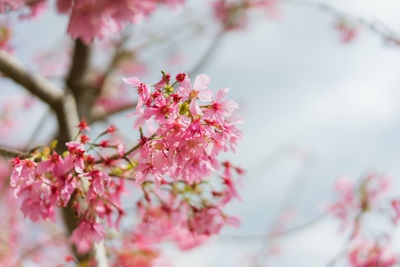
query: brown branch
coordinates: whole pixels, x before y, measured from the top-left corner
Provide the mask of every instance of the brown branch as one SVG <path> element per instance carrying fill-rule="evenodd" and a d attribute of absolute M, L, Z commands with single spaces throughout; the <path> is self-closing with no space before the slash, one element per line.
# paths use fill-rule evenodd
<path fill-rule="evenodd" d="M 69 73 L 67 78 L 66 83 L 70 89 L 74 92 L 74 95 L 79 92 L 80 88 L 84 82 L 88 71 L 90 67 L 91 50 L 89 45 L 84 44 L 80 39 L 75 40 L 75 44 L 72 61 Z"/>
<path fill-rule="evenodd" d="M 57 105 L 56 113 L 59 126 L 59 132 L 58 139 L 61 144 L 62 149 L 65 150 L 65 143 L 71 141 L 74 137 L 77 132 L 77 128 L 76 127 L 79 122 L 79 116 L 77 110 L 77 105 L 75 100 L 71 93 L 68 93 L 63 99 L 62 103 L 58 107 Z"/>
<path fill-rule="evenodd" d="M 69 73 L 66 82 L 67 87 L 70 88 L 76 101 L 78 108 L 79 117 L 88 119 L 90 111 L 92 107 L 96 97 L 96 93 L 89 78 L 90 65 L 91 57 L 91 47 L 85 44 L 79 39 L 75 40 L 75 44 L 72 61 Z"/>
<path fill-rule="evenodd" d="M 76 39 L 72 62 L 69 74 L 66 80 L 67 86 L 71 89 L 72 93 L 65 96 L 64 100 L 57 113 L 57 117 L 59 125 L 59 140 L 64 145 L 58 149 L 65 150 L 65 143 L 72 139 L 75 134 L 77 124 L 82 117 L 89 119 L 90 113 L 96 97 L 95 89 L 88 78 L 89 78 L 91 50 L 90 46 L 86 45 L 79 39 Z M 63 208 L 63 218 L 70 236 L 76 227 L 78 222 L 70 202 L 67 207 Z M 92 252 L 98 267 L 107 267 L 108 265 L 104 244 L 103 240 L 94 247 Z M 92 256 L 91 254 L 80 255 L 76 252 L 76 248 L 73 247 L 74 253 L 81 264 Z"/>
<path fill-rule="evenodd" d="M 0 49 L 0 71 L 6 76 L 14 80 L 18 84 L 22 86 L 43 101 L 49 105 L 54 109 L 58 104 L 64 95 L 64 91 L 60 88 L 46 79 L 39 75 L 30 73 L 28 71 L 18 59 L 4 51 Z"/>
<path fill-rule="evenodd" d="M 22 157 L 22 158 L 27 156 L 28 154 L 29 153 L 13 149 L 0 146 L 0 156 L 8 157 L 12 157 L 14 158 L 19 156 Z"/>

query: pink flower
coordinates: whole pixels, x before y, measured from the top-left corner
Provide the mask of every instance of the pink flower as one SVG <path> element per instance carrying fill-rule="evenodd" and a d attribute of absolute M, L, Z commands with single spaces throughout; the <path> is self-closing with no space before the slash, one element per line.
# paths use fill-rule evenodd
<path fill-rule="evenodd" d="M 139 97 L 138 102 L 136 106 L 136 110 L 137 110 L 141 109 L 144 103 L 145 103 L 149 100 L 150 94 L 150 88 L 145 83 L 141 83 L 137 77 L 132 77 L 128 78 L 123 78 L 123 81 L 128 84 L 135 86 L 139 95 Z"/>
<path fill-rule="evenodd" d="M 67 31 L 71 36 L 73 38 L 81 38 L 83 42 L 87 44 L 91 43 L 96 36 L 102 39 L 105 35 L 104 33 L 107 27 L 106 19 L 103 17 L 104 9 L 103 1 L 95 0 L 82 0 L 78 1 L 74 1 L 74 3 Z"/>
<path fill-rule="evenodd" d="M 49 160 L 45 160 L 40 162 L 36 168 L 36 172 L 39 174 L 43 174 L 47 172 L 51 171 L 54 176 L 57 177 L 67 173 L 67 172 L 71 170 L 73 166 L 71 161 L 65 160 L 54 152 L 53 155 L 49 156 L 50 158 Z"/>
<path fill-rule="evenodd" d="M 394 212 L 395 213 L 393 217 L 393 221 L 396 225 L 397 224 L 400 218 L 400 200 L 396 199 L 391 201 L 391 205 Z"/>
<path fill-rule="evenodd" d="M 355 267 L 371 267 L 375 266 L 388 267 L 393 266 L 397 263 L 397 259 L 396 255 L 392 252 L 390 248 L 385 246 L 381 246 L 377 243 L 369 242 L 371 241 L 362 240 L 355 245 L 348 255 L 348 259 L 351 265 Z"/>
<path fill-rule="evenodd" d="M 216 93 L 215 97 L 210 106 L 205 112 L 204 115 L 205 118 L 211 120 L 215 120 L 220 123 L 224 122 L 224 117 L 227 117 L 231 115 L 233 111 L 239 108 L 239 106 L 235 101 L 231 100 L 223 100 L 227 94 L 229 90 L 229 88 L 224 88 L 226 89 L 221 89 Z"/>
<path fill-rule="evenodd" d="M 78 253 L 83 254 L 87 252 L 92 248 L 93 242 L 98 243 L 105 238 L 106 233 L 102 225 L 94 222 L 90 222 L 86 220 L 82 220 L 77 228 L 73 232 L 70 240 L 77 248 Z"/>
<path fill-rule="evenodd" d="M 111 33 L 114 33 L 122 30 L 126 23 L 138 23 L 142 18 L 147 16 L 155 10 L 157 5 L 166 1 L 150 0 L 143 0 L 139 1 L 135 0 L 115 0 L 111 1 L 105 0 L 58 0 L 57 7 L 62 14 L 72 10 L 68 27 L 68 33 L 74 38 L 81 38 L 86 44 L 90 43 L 96 38 L 102 39 Z M 173 1 L 174 4 L 183 1 Z M 171 4 L 170 0 L 165 3 Z"/>
<path fill-rule="evenodd" d="M 24 199 L 23 200 L 20 208 L 23 213 L 25 217 L 28 217 L 34 222 L 38 221 L 40 218 L 45 219 L 50 218 L 54 221 L 54 207 L 57 196 L 53 194 L 52 189 L 49 185 L 39 180 L 32 182 L 27 183 L 20 188 L 17 196 Z"/>
<path fill-rule="evenodd" d="M 219 233 L 220 229 L 227 223 L 228 223 L 236 227 L 240 226 L 239 225 L 239 220 L 235 217 L 231 217 L 223 215 L 219 209 L 213 208 L 205 208 L 196 213 L 190 220 L 190 225 L 192 231 L 199 235 L 210 235 Z"/>
<path fill-rule="evenodd" d="M 182 96 L 184 101 L 185 100 L 190 99 L 190 100 L 194 99 L 194 100 L 198 98 L 199 99 L 204 102 L 206 102 L 211 101 L 212 91 L 208 89 L 208 85 L 210 81 L 210 77 L 204 74 L 202 74 L 197 76 L 194 83 L 193 88 L 191 86 L 191 81 L 189 77 L 187 75 L 184 80 L 180 85 L 179 90 L 180 97 L 181 96 Z"/>
<path fill-rule="evenodd" d="M 147 140 L 140 148 L 139 152 L 141 156 L 138 160 L 139 164 L 136 170 L 138 181 L 145 181 L 149 175 L 157 181 L 161 181 L 163 175 L 167 175 L 176 180 L 182 179 L 191 182 L 198 182 L 205 176 L 210 175 L 213 169 L 218 169 L 220 165 L 217 157 L 220 151 L 234 150 L 236 145 L 241 138 L 241 131 L 234 126 L 239 122 L 231 119 L 233 110 L 237 108 L 237 104 L 229 100 L 223 100 L 227 93 L 227 89 L 220 90 L 216 95 L 215 101 L 207 106 L 207 102 L 211 101 L 212 91 L 208 89 L 209 77 L 205 75 L 197 76 L 192 89 L 190 78 L 185 74 L 185 78 L 176 92 L 169 87 L 164 88 L 159 86 L 155 87 L 156 90 L 152 93 L 146 89 L 145 94 L 138 97 L 143 99 L 139 101 L 141 109 L 137 110 L 133 116 L 137 116 L 135 127 L 142 126 L 145 121 L 153 120 L 159 126 L 153 131 L 156 136 L 163 137 Z M 133 78 L 131 82 L 137 86 L 141 84 L 137 78 Z M 197 101 L 206 101 L 205 105 L 201 107 Z M 205 108 L 208 113 L 208 118 L 200 108 Z"/>
<path fill-rule="evenodd" d="M 60 196 L 59 194 L 60 200 L 61 202 L 64 207 L 67 205 L 70 199 L 72 194 L 77 186 L 76 180 L 70 175 L 66 176 L 60 176 L 57 181 L 57 185 L 58 185 L 60 192 Z"/>
<path fill-rule="evenodd" d="M 64 160 L 68 167 L 71 163 L 73 165 L 77 173 L 82 173 L 85 167 L 85 159 L 84 154 L 85 156 L 85 149 L 84 147 L 81 143 L 73 141 L 75 142 L 70 142 L 66 143 L 66 147 L 67 146 L 70 153 Z"/>
<path fill-rule="evenodd" d="M 350 22 L 343 20 L 341 20 L 336 23 L 335 28 L 340 34 L 341 41 L 344 43 L 349 43 L 354 40 L 357 35 L 359 31 L 359 30 L 354 24 L 353 26 Z"/>
<path fill-rule="evenodd" d="M 79 128 L 80 132 L 82 132 L 86 130 L 87 131 L 91 130 L 90 129 L 87 124 L 86 120 L 82 120 L 77 126 Z"/>
<path fill-rule="evenodd" d="M 91 185 L 90 187 L 87 195 L 88 199 L 93 199 L 98 196 L 102 196 L 103 195 L 105 191 L 105 187 L 109 184 L 110 180 L 110 177 L 104 172 L 96 170 L 93 171 L 82 175 L 82 176 L 86 176 L 91 177 Z"/>

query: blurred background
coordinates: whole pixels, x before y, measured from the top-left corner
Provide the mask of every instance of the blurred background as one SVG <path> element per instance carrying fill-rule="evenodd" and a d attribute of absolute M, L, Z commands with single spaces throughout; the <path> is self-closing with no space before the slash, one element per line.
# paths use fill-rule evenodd
<path fill-rule="evenodd" d="M 385 25 L 396 31 L 400 30 L 400 2 L 393 0 L 319 0 L 345 15 L 341 17 L 335 13 L 303 2 L 287 1 L 278 2 L 273 13 L 259 11 L 251 13 L 245 27 L 226 33 L 220 38 L 218 24 L 213 17 L 209 2 L 191 0 L 185 7 L 174 10 L 162 8 L 139 25 L 130 27 L 128 31 L 132 36 L 132 46 L 138 47 L 135 57 L 136 65 L 125 72 L 131 76 L 136 75 L 149 82 L 160 80 L 160 70 L 173 73 L 186 72 L 195 68 L 197 73 L 207 73 L 211 78 L 211 89 L 216 90 L 230 85 L 230 97 L 241 105 L 240 115 L 246 119 L 241 128 L 245 134 L 236 154 L 223 156 L 247 170 L 239 190 L 242 199 L 229 206 L 228 213 L 241 216 L 241 228 L 225 228 L 219 236 L 213 238 L 205 245 L 183 253 L 167 246 L 167 254 L 177 267 L 245 266 L 256 253 L 267 253 L 269 266 L 325 266 L 342 249 L 346 235 L 338 234 L 339 222 L 324 215 L 323 204 L 333 197 L 333 183 L 339 177 L 346 174 L 356 180 L 370 171 L 387 174 L 393 177 L 393 195 L 397 194 L 396 190 L 400 173 L 400 156 L 398 139 L 400 135 L 400 47 L 386 40 L 369 28 L 355 23 L 356 33 L 352 40 L 343 40 L 343 33 L 337 26 L 343 20 L 358 18 L 374 25 Z M 18 22 L 14 27 L 13 43 L 18 57 L 34 71 L 43 71 L 43 67 L 34 60 L 38 56 L 58 63 L 60 69 L 50 71 L 63 73 L 64 58 L 51 58 L 52 51 L 68 50 L 71 40 L 65 34 L 67 18 L 58 16 L 53 8 L 34 21 Z M 30 139 L 38 124 L 42 125 L 32 142 L 32 146 L 48 141 L 55 133 L 55 120 L 44 105 L 34 100 L 30 111 L 14 115 L 19 119 L 13 129 L 8 132 L 3 129 L 1 143 L 24 147 L 24 140 Z M 8 103 L 23 95 L 24 91 L 5 79 L 1 79 L 0 111 L 4 113 Z M 125 117 L 128 112 L 113 117 L 111 121 L 122 130 L 126 138 L 134 141 L 137 136 L 132 133 L 133 119 Z M 267 241 L 265 237 L 280 217 L 287 222 L 287 228 L 300 228 L 277 239 Z M 105 60 L 100 48 L 94 60 L 99 66 Z M 102 128 L 110 122 L 99 122 L 94 127 Z M 135 98 L 134 90 L 128 89 L 131 98 Z M 395 248 L 400 241 L 395 239 Z"/>

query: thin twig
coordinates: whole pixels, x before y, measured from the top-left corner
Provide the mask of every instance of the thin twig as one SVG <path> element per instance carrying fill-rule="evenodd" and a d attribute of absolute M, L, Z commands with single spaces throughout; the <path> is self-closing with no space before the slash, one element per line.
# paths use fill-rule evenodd
<path fill-rule="evenodd" d="M 135 108 L 137 104 L 137 102 L 132 102 L 120 106 L 114 109 L 109 110 L 107 111 L 103 109 L 101 110 L 97 108 L 93 108 L 91 111 L 91 115 L 89 116 L 90 120 L 88 120 L 88 124 L 89 122 L 90 124 L 95 122 L 104 120 L 108 118 L 110 116 L 115 115 L 122 112 Z"/>
<path fill-rule="evenodd" d="M 39 121 L 34 129 L 27 142 L 26 141 L 25 149 L 29 149 L 31 147 L 35 140 L 38 134 L 39 134 L 43 127 L 49 115 L 50 110 L 49 112 L 48 108 L 41 117 Z"/>
<path fill-rule="evenodd" d="M 1 146 L 0 147 L 0 156 L 9 157 L 17 157 L 19 156 L 23 158 L 24 157 L 28 156 L 28 153 L 26 152 L 21 151 L 14 149 L 9 148 Z"/>
<path fill-rule="evenodd" d="M 314 218 L 302 224 L 281 231 L 273 232 L 265 234 L 251 235 L 220 235 L 220 237 L 225 238 L 227 238 L 231 240 L 243 241 L 244 240 L 256 240 L 268 238 L 280 237 L 289 235 L 294 233 L 299 232 L 310 227 L 314 225 L 326 216 L 326 215 L 327 214 L 323 213 Z"/>
<path fill-rule="evenodd" d="M 384 40 L 391 41 L 397 44 L 400 44 L 400 38 L 399 34 L 394 31 L 382 22 L 378 21 L 373 22 L 365 20 L 365 19 L 351 15 L 345 13 L 336 8 L 324 3 L 296 0 L 285 0 L 284 2 L 295 5 L 315 8 L 320 10 L 326 12 L 330 13 L 337 17 L 347 19 L 352 21 L 368 29 L 372 32 L 381 36 Z"/>
<path fill-rule="evenodd" d="M 226 31 L 222 30 L 215 36 L 213 40 L 209 46 L 207 50 L 197 63 L 194 66 L 190 72 L 189 70 L 189 76 L 192 76 L 198 74 L 201 69 L 206 65 L 209 60 L 214 54 L 215 52 L 222 42 L 223 36 Z"/>
<path fill-rule="evenodd" d="M 124 153 L 122 156 L 118 153 L 116 153 L 112 155 L 109 157 L 107 158 L 110 160 L 114 160 L 126 157 L 132 153 L 134 151 L 140 147 L 142 145 L 139 143 Z M 104 161 L 105 160 L 101 159 L 94 162 L 97 164 L 104 162 Z"/>

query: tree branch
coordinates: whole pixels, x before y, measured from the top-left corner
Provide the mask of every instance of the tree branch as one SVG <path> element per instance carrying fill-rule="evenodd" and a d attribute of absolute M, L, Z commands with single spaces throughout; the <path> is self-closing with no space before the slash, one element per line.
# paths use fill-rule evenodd
<path fill-rule="evenodd" d="M 67 94 L 64 98 L 59 108 L 56 112 L 59 125 L 59 132 L 58 139 L 61 146 L 57 147 L 57 152 L 62 153 L 66 148 L 65 143 L 72 140 L 77 131 L 76 126 L 79 122 L 79 117 L 77 109 L 77 105 L 75 99 L 71 94 Z M 62 209 L 63 213 L 64 222 L 68 232 L 70 236 L 74 230 L 77 226 L 77 220 L 70 203 L 69 202 L 68 206 Z M 93 251 L 96 261 L 98 267 L 107 267 L 108 265 L 106 256 L 105 251 L 104 242 L 100 242 L 99 244 L 94 247 Z M 80 255 L 77 253 L 75 248 L 73 247 L 74 253 L 79 261 L 83 262 L 89 258 L 90 254 Z"/>
<path fill-rule="evenodd" d="M 12 157 L 14 158 L 19 156 L 22 157 L 26 157 L 28 154 L 29 153 L 13 149 L 0 146 L 0 156 L 8 157 Z"/>
<path fill-rule="evenodd" d="M 6 76 L 12 79 L 18 84 L 22 86 L 43 101 L 49 105 L 54 109 L 58 104 L 62 98 L 64 94 L 63 90 L 44 78 L 37 74 L 32 74 L 24 67 L 22 63 L 18 61 L 15 57 L 0 49 L 0 71 Z"/>
<path fill-rule="evenodd" d="M 88 76 L 90 69 L 90 64 L 91 50 L 90 46 L 86 45 L 78 38 L 75 42 L 75 47 L 71 66 L 69 74 L 66 80 L 66 84 L 71 90 L 73 94 L 67 94 L 59 108 L 58 112 L 56 112 L 59 125 L 59 139 L 63 146 L 61 150 L 65 150 L 65 143 L 72 140 L 77 131 L 76 126 L 79 122 L 80 118 L 85 117 L 89 119 L 90 113 L 91 110 L 96 97 L 95 88 L 91 86 Z M 67 207 L 63 209 L 63 215 L 66 226 L 69 233 L 71 235 L 78 223 L 70 203 Z M 104 243 L 103 241 L 93 247 L 94 256 L 98 267 L 107 267 L 108 265 Z M 91 255 L 87 254 L 83 255 L 79 255 L 74 248 L 74 252 L 80 262 L 82 262 L 89 258 Z"/>
<path fill-rule="evenodd" d="M 69 73 L 66 82 L 67 87 L 70 88 L 75 98 L 76 102 L 78 108 L 79 118 L 84 118 L 89 119 L 90 111 L 92 107 L 96 97 L 96 93 L 89 79 L 90 64 L 91 56 L 91 47 L 85 44 L 79 39 L 75 40 L 75 44 L 72 61 Z"/>
<path fill-rule="evenodd" d="M 90 66 L 91 51 L 90 46 L 86 45 L 79 38 L 75 42 L 74 52 L 70 69 L 66 82 L 68 86 L 75 94 L 79 93 L 80 88 L 85 81 L 86 76 Z"/>

